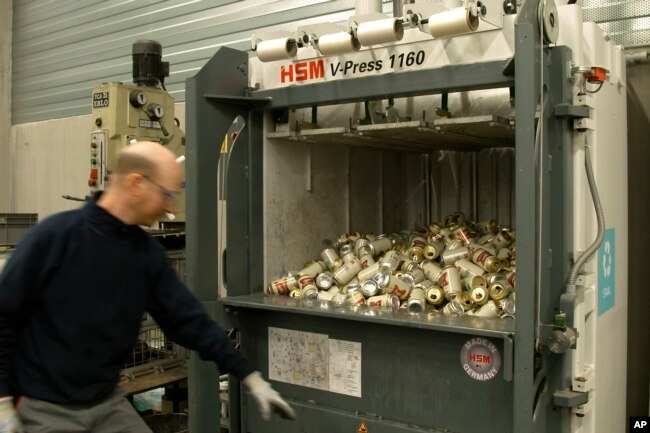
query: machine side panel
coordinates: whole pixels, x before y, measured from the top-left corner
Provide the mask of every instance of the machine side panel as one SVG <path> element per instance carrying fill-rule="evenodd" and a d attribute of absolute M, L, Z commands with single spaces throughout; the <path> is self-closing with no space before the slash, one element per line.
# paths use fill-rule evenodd
<path fill-rule="evenodd" d="M 611 237 L 607 233 L 604 241 L 592 260 L 591 270 L 599 277 L 596 290 L 598 302 L 612 307 L 604 311 L 601 304 L 597 309 L 597 318 L 595 346 L 596 354 L 596 392 L 595 419 L 596 431 L 623 432 L 627 422 L 625 404 L 628 298 L 628 235 L 627 150 L 626 130 L 627 126 L 626 88 L 607 81 L 595 96 L 594 118 L 597 130 L 587 132 L 587 139 L 592 147 L 594 173 L 605 216 L 605 226 Z M 586 242 L 592 242 L 596 233 L 596 221 L 590 196 L 585 204 L 587 216 L 584 223 Z M 607 279 L 614 272 L 614 286 L 610 288 Z M 616 255 L 611 257 L 612 250 Z"/>
<path fill-rule="evenodd" d="M 301 381 L 300 374 L 321 374 L 331 372 L 332 362 L 312 355 L 320 349 L 307 344 L 292 357 L 283 357 L 273 352 L 278 348 L 269 336 L 269 329 L 317 334 L 327 338 L 360 344 L 361 375 L 360 386 L 360 397 L 277 381 L 272 382 L 274 388 L 295 405 L 298 415 L 297 421 L 288 423 L 275 417 L 270 424 L 262 422 L 254 403 L 247 401 L 243 409 L 244 431 L 253 432 L 281 431 L 286 432 L 305 432 L 356 431 L 362 420 L 375 423 L 378 431 L 421 431 L 432 428 L 459 433 L 482 432 L 512 432 L 512 383 L 505 380 L 502 367 L 490 380 L 480 380 L 470 377 L 461 361 L 461 351 L 466 343 L 476 337 L 454 333 L 436 332 L 420 329 L 409 329 L 407 334 L 401 326 L 389 326 L 368 322 L 351 322 L 329 318 L 253 309 L 238 309 L 234 319 L 242 335 L 242 348 L 267 377 L 272 365 L 283 359 L 287 360 L 286 370 L 294 372 L 291 381 Z M 503 339 L 488 338 L 496 349 L 503 368 L 504 346 Z M 346 428 L 338 430 L 332 427 L 344 424 Z M 274 369 L 285 367 L 274 365 Z"/>
<path fill-rule="evenodd" d="M 245 107 L 212 103 L 203 96 L 208 93 L 242 96 L 247 83 L 245 71 L 248 55 L 231 49 L 220 49 L 196 77 L 187 80 L 187 147 L 186 154 L 187 218 L 186 228 L 187 236 L 187 270 L 188 286 L 211 314 L 216 317 L 217 311 L 216 304 L 218 283 L 217 254 L 217 228 L 219 223 L 217 208 L 217 169 L 221 142 L 236 115 L 245 112 Z M 192 412 L 191 433 L 215 431 L 219 428 L 219 411 L 213 410 L 220 405 L 218 372 L 214 364 L 202 361 L 193 353 L 189 365 L 189 405 Z M 239 419 L 237 407 L 232 407 L 231 419 L 236 423 Z M 238 431 L 238 425 L 234 425 L 233 431 Z M 218 72 L 221 79 L 214 80 Z"/>

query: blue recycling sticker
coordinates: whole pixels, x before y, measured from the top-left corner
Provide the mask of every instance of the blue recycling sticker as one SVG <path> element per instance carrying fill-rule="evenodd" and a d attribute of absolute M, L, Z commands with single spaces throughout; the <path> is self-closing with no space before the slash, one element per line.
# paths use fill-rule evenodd
<path fill-rule="evenodd" d="M 610 228 L 605 231 L 605 236 L 603 241 L 598 250 L 598 314 L 599 316 L 606 312 L 615 305 L 615 256 L 615 228 Z"/>

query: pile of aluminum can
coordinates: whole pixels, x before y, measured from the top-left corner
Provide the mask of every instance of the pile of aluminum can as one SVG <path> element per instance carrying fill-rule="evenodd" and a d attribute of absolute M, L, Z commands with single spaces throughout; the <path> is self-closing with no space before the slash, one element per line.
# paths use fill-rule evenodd
<path fill-rule="evenodd" d="M 405 230 L 398 234 L 382 235 L 363 234 L 354 232 L 341 235 L 335 243 L 321 251 L 319 259 L 308 261 L 299 272 L 291 272 L 269 284 L 266 290 L 268 294 L 318 300 L 336 305 L 353 304 L 364 304 L 370 307 L 405 308 L 409 313 L 417 314 L 429 309 L 450 315 L 471 315 L 485 317 L 514 317 L 515 309 L 516 264 L 515 233 L 494 220 L 475 222 L 468 219 L 460 212 L 446 217 L 444 223 L 433 222 L 427 227 L 418 227 L 413 230 Z"/>

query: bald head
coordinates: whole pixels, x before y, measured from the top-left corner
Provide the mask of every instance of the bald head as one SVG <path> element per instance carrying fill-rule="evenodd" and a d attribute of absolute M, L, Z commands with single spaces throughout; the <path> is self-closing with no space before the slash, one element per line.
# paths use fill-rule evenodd
<path fill-rule="evenodd" d="M 116 165 L 112 173 L 119 175 L 126 175 L 134 172 L 143 174 L 147 176 L 157 176 L 159 171 L 170 164 L 175 164 L 176 157 L 175 154 L 161 144 L 147 141 L 142 141 L 126 147 L 118 155 Z"/>
<path fill-rule="evenodd" d="M 166 147 L 158 143 L 150 142 L 137 142 L 120 151 L 107 188 L 98 201 L 98 205 L 104 208 L 127 224 L 134 224 L 150 226 L 163 214 L 176 212 L 176 201 L 180 193 L 183 179 L 183 166 L 176 162 L 176 155 Z"/>

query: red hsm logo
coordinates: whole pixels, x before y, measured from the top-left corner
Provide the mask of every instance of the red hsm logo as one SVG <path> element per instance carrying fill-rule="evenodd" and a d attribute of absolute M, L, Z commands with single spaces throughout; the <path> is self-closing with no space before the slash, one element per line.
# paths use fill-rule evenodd
<path fill-rule="evenodd" d="M 323 60 L 312 60 L 310 61 L 299 62 L 288 65 L 282 65 L 280 71 L 281 83 L 298 81 L 305 81 L 324 77 L 325 69 Z"/>
<path fill-rule="evenodd" d="M 491 361 L 491 356 L 489 355 L 474 354 L 470 354 L 468 358 L 469 358 L 469 361 L 473 361 L 483 363 L 490 363 Z"/>

